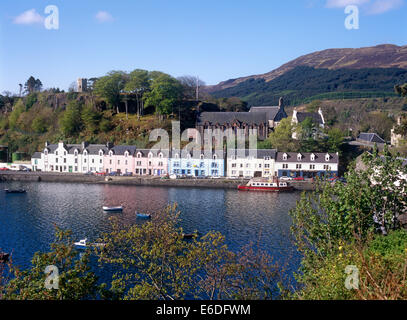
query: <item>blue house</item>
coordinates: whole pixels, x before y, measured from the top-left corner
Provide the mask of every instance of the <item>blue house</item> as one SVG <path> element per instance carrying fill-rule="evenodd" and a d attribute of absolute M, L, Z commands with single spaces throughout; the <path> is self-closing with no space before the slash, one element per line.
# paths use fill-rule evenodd
<path fill-rule="evenodd" d="M 203 152 L 195 156 L 190 152 L 182 151 L 180 152 L 178 151 L 172 151 L 170 157 L 168 161 L 168 171 L 171 176 L 172 174 L 179 175 L 184 175 L 192 177 L 225 177 L 225 163 L 223 151 L 206 154 Z"/>

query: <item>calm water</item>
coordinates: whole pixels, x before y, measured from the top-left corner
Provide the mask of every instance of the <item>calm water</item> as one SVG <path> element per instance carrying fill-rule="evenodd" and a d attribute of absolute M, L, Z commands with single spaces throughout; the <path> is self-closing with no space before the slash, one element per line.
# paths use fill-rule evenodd
<path fill-rule="evenodd" d="M 161 209 L 170 203 L 177 203 L 181 214 L 181 225 L 186 233 L 196 230 L 203 234 L 211 230 L 219 231 L 225 236 L 230 249 L 236 250 L 251 242 L 266 250 L 277 260 L 292 270 L 298 268 L 299 258 L 290 238 L 290 220 L 288 212 L 300 197 L 300 193 L 275 194 L 271 193 L 248 193 L 232 190 L 122 186 L 51 183 L 32 183 L 13 182 L 9 183 L 0 183 L 0 248 L 6 252 L 12 252 L 14 263 L 22 267 L 28 267 L 34 252 L 49 250 L 50 244 L 54 239 L 54 225 L 73 231 L 73 237 L 76 241 L 87 237 L 90 241 L 97 239 L 101 232 L 109 230 L 109 218 L 113 215 L 118 216 L 125 223 L 137 223 L 134 211 L 153 212 Z M 106 213 L 102 211 L 102 205 L 115 205 L 125 204 L 124 213 Z M 1 190 L 5 188 L 26 188 L 27 194 L 19 195 L 7 194 Z"/>

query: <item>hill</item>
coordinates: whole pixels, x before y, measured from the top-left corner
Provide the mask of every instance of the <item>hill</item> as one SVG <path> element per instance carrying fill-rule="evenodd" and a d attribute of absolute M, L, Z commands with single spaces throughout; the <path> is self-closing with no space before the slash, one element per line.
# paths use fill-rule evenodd
<path fill-rule="evenodd" d="M 379 45 L 380 46 L 355 49 L 330 49 L 309 54 L 298 58 L 285 64 L 279 68 L 268 73 L 233 79 L 205 88 L 210 93 L 216 97 L 228 97 L 235 96 L 243 99 L 250 104 L 275 104 L 281 95 L 286 96 L 288 104 L 299 104 L 316 99 L 327 98 L 356 98 L 394 96 L 393 89 L 395 84 L 404 83 L 407 76 L 407 46 Z"/>

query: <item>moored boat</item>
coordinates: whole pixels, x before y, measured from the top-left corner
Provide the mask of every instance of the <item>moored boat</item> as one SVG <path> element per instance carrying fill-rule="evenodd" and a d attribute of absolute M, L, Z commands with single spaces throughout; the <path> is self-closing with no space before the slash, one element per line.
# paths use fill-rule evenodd
<path fill-rule="evenodd" d="M 101 248 L 105 247 L 105 244 L 101 243 L 96 243 L 88 244 L 87 242 L 87 238 L 86 238 L 74 243 L 74 245 L 77 249 L 81 249 L 85 250 L 86 249 L 89 247 L 97 247 Z"/>
<path fill-rule="evenodd" d="M 113 207 L 103 206 L 103 211 L 110 212 L 119 212 L 123 211 L 123 206 L 119 206 Z"/>
<path fill-rule="evenodd" d="M 10 260 L 9 259 L 10 254 L 8 253 L 0 252 L 0 263 L 6 263 Z"/>
<path fill-rule="evenodd" d="M 151 214 L 142 213 L 136 212 L 136 214 L 138 218 L 149 219 L 151 218 Z"/>
<path fill-rule="evenodd" d="M 286 182 L 282 182 L 277 179 L 275 180 L 266 180 L 264 179 L 260 180 L 256 180 L 252 179 L 245 185 L 240 185 L 238 186 L 238 190 L 245 191 L 251 191 L 272 192 L 284 192 L 293 191 L 294 187 L 290 185 Z"/>
<path fill-rule="evenodd" d="M 11 194 L 19 194 L 26 193 L 26 190 L 24 189 L 4 189 L 5 192 Z"/>

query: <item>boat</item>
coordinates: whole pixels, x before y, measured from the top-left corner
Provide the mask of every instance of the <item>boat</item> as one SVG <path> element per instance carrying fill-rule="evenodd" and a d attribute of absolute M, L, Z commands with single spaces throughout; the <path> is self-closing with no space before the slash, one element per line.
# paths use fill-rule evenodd
<path fill-rule="evenodd" d="M 136 214 L 138 218 L 149 219 L 151 218 L 151 214 L 142 213 L 136 212 Z"/>
<path fill-rule="evenodd" d="M 182 234 L 183 239 L 186 240 L 192 239 L 198 236 L 198 234 L 196 233 L 193 233 L 189 234 Z"/>
<path fill-rule="evenodd" d="M 24 189 L 5 189 L 3 190 L 7 193 L 14 194 L 19 194 L 26 193 L 26 190 Z"/>
<path fill-rule="evenodd" d="M 103 211 L 110 212 L 118 212 L 123 211 L 123 206 L 119 206 L 113 207 L 103 206 Z"/>
<path fill-rule="evenodd" d="M 105 244 L 101 243 L 96 243 L 88 244 L 87 242 L 87 238 L 86 238 L 74 243 L 74 246 L 78 249 L 87 249 L 89 247 L 101 247 L 101 248 L 105 247 Z"/>
<path fill-rule="evenodd" d="M 238 186 L 238 190 L 243 191 L 250 191 L 273 192 L 284 192 L 293 191 L 294 187 L 290 185 L 286 182 L 279 181 L 278 179 L 274 180 L 264 179 L 258 180 L 252 179 L 245 185 L 240 185 Z"/>
<path fill-rule="evenodd" d="M 10 254 L 8 253 L 0 252 L 0 263 L 6 263 L 10 260 L 9 259 Z"/>

